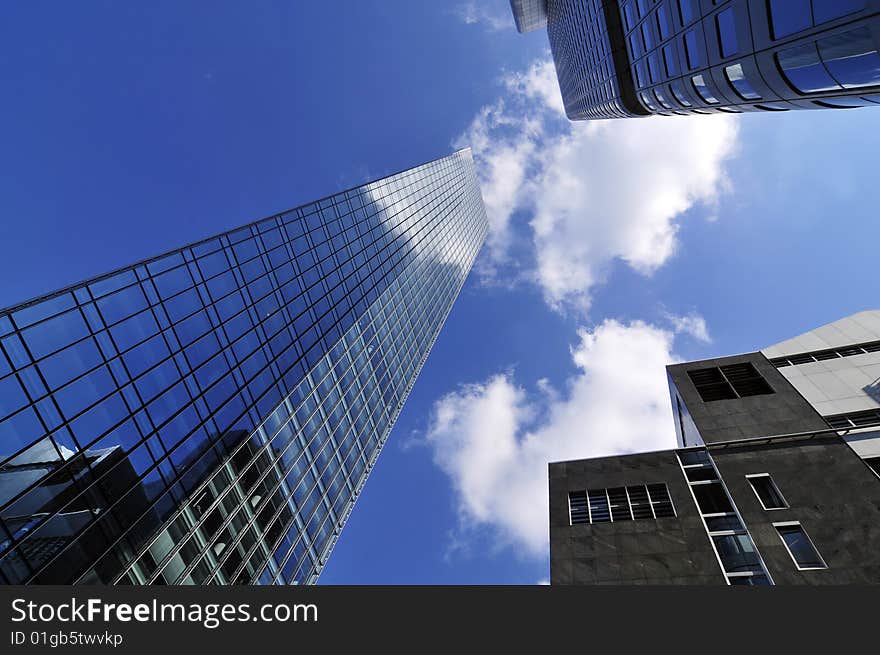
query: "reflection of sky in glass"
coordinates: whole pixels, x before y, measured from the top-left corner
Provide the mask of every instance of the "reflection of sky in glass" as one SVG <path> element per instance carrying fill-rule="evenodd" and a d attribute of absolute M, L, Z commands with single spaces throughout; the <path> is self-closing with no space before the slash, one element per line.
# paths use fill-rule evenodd
<path fill-rule="evenodd" d="M 0 569 L 9 581 L 112 582 L 125 570 L 122 582 L 303 582 L 314 578 L 320 570 L 481 245 L 487 225 L 468 150 L 270 218 L 46 298 L 0 316 L 0 511 Z M 52 463 L 35 476 L 34 460 Z"/>

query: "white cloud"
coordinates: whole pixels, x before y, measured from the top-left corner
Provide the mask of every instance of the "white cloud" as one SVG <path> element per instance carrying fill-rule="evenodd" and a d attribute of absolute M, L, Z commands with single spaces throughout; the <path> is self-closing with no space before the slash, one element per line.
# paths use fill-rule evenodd
<path fill-rule="evenodd" d="M 548 462 L 674 447 L 674 432 L 664 365 L 677 360 L 672 351 L 673 333 L 639 321 L 626 324 L 608 319 L 592 330 L 579 330 L 579 341 L 570 351 L 577 371 L 560 391 L 552 388 L 546 380 L 540 381 L 532 395 L 508 373 L 495 375 L 482 383 L 465 385 L 437 401 L 426 437 L 437 465 L 449 476 L 455 494 L 463 530 L 489 528 L 500 543 L 510 545 L 531 556 L 546 557 L 548 532 L 547 466 Z"/>
<path fill-rule="evenodd" d="M 728 184 L 723 164 L 735 152 L 738 120 L 729 115 L 571 122 L 564 118 L 554 65 L 547 60 L 534 63 L 525 73 L 507 75 L 503 81 L 506 95 L 494 104 L 482 108 L 464 134 L 455 141 L 457 148 L 470 143 L 474 150 L 491 229 L 488 241 L 489 269 L 494 273 L 518 260 L 519 272 L 539 285 L 548 304 L 557 309 L 589 310 L 592 288 L 604 281 L 613 262 L 620 259 L 640 273 L 648 276 L 675 254 L 681 215 L 699 203 L 712 207 Z M 532 261 L 510 256 L 518 241 L 527 240 Z"/>
<path fill-rule="evenodd" d="M 454 11 L 460 20 L 469 25 L 481 24 L 493 31 L 497 31 L 514 28 L 514 20 L 509 5 L 498 1 L 490 2 L 491 7 L 486 5 L 485 1 L 479 2 L 474 1 L 462 3 L 456 6 Z"/>
<path fill-rule="evenodd" d="M 712 341 L 705 319 L 696 312 L 692 312 L 684 316 L 680 316 L 668 313 L 665 315 L 667 320 L 671 323 L 676 333 L 682 333 L 687 334 L 696 340 L 705 343 L 711 343 Z"/>

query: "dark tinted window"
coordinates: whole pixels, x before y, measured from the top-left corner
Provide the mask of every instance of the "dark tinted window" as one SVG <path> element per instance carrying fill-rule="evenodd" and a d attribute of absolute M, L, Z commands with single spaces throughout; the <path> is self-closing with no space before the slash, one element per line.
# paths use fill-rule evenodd
<path fill-rule="evenodd" d="M 731 7 L 719 13 L 716 18 L 717 27 L 721 46 L 721 54 L 725 57 L 731 56 L 735 54 L 739 51 L 739 47 L 735 23 L 734 9 Z"/>
<path fill-rule="evenodd" d="M 733 508 L 721 483 L 695 484 L 692 488 L 701 512 L 704 514 L 726 513 L 733 512 Z"/>
<path fill-rule="evenodd" d="M 661 40 L 664 40 L 670 36 L 671 30 L 667 10 L 665 5 L 661 5 L 657 10 L 656 16 L 657 20 L 658 28 Z"/>
<path fill-rule="evenodd" d="M 686 25 L 693 21 L 697 14 L 694 4 L 695 0 L 679 0 L 679 9 L 682 25 Z"/>
<path fill-rule="evenodd" d="M 813 0 L 813 13 L 816 25 L 827 22 L 864 9 L 866 5 L 865 0 Z"/>
<path fill-rule="evenodd" d="M 747 477 L 749 482 L 758 496 L 762 504 L 765 509 L 781 509 L 789 507 L 772 479 L 769 475 Z"/>
<path fill-rule="evenodd" d="M 702 64 L 702 60 L 698 46 L 697 32 L 694 29 L 685 34 L 684 39 L 685 46 L 688 64 L 690 68 L 697 68 Z"/>
<path fill-rule="evenodd" d="M 778 39 L 808 28 L 812 26 L 810 0 L 769 0 L 770 19 L 774 38 Z"/>
<path fill-rule="evenodd" d="M 812 543 L 801 525 L 796 524 L 792 525 L 776 526 L 780 536 L 797 564 L 801 568 L 826 568 L 826 564 Z"/>

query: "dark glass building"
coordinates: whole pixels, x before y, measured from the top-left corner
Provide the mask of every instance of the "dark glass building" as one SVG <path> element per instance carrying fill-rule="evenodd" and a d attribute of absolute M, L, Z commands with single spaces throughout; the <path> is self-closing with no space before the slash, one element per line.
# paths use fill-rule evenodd
<path fill-rule="evenodd" d="M 828 108 L 847 108 L 880 105 L 880 1 L 866 0 L 511 0 L 517 27 L 523 33 L 546 25 L 566 112 L 571 120 L 659 115 Z"/>
<path fill-rule="evenodd" d="M 822 584 L 880 584 L 880 393 L 880 310 L 850 316 L 760 352 L 667 366 L 678 449 L 549 464 L 551 577 L 552 584 L 715 584 L 719 585 Z"/>
<path fill-rule="evenodd" d="M 260 221 L 0 312 L 0 581 L 5 583 L 260 584 L 312 583 L 317 579 L 485 238 L 487 221 L 469 149 Z"/>

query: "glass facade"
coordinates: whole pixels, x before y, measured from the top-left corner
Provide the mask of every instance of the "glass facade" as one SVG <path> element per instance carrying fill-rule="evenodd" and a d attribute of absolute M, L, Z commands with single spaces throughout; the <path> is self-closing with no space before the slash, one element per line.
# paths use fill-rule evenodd
<path fill-rule="evenodd" d="M 859 107 L 880 105 L 880 5 L 874 0 L 545 0 L 542 6 L 547 18 L 548 34 L 567 116 L 573 120 L 679 114 Z"/>
<path fill-rule="evenodd" d="M 487 222 L 469 149 L 280 214 L 0 313 L 0 581 L 5 583 L 266 584 L 315 582 L 465 279 L 486 234 Z"/>

